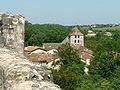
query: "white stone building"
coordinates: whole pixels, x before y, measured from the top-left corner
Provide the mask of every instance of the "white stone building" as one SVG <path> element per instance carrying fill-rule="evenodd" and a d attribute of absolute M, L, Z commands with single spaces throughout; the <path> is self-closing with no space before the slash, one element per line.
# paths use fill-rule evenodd
<path fill-rule="evenodd" d="M 84 46 L 84 36 L 79 30 L 77 27 L 74 27 L 67 37 L 62 41 L 62 44 L 69 43 L 71 44 L 69 45 L 79 45 Z"/>

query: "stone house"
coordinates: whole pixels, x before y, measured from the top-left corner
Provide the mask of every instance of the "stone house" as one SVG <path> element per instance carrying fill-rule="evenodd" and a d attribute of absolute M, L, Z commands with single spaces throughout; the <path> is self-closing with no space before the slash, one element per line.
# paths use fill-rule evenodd
<path fill-rule="evenodd" d="M 53 60 L 53 57 L 57 51 L 57 48 L 56 50 L 57 47 L 55 49 L 55 44 L 53 48 L 53 46 L 48 46 L 47 43 L 43 46 L 45 47 L 31 46 L 25 47 L 24 52 L 25 50 L 25 54 L 34 64 L 44 66 L 48 67 L 47 66 L 47 64 Z"/>
<path fill-rule="evenodd" d="M 70 33 L 68 35 L 62 42 L 62 44 L 69 43 L 71 44 L 69 45 L 79 45 L 84 46 L 84 36 L 79 30 L 77 27 L 74 27 Z"/>
<path fill-rule="evenodd" d="M 53 59 L 52 55 L 46 54 L 48 53 L 41 54 L 35 53 L 33 53 L 29 55 L 29 58 L 34 64 L 43 66 L 47 67 L 47 64 L 53 60 L 52 57 Z"/>
<path fill-rule="evenodd" d="M 47 53 L 47 51 L 41 47 L 35 46 L 29 46 L 24 48 L 25 54 L 29 55 L 30 54 L 34 53 L 41 54 Z"/>
<path fill-rule="evenodd" d="M 43 43 L 43 49 L 45 49 L 46 50 L 48 54 L 55 55 L 58 50 L 57 50 L 60 46 L 62 44 L 58 43 Z"/>

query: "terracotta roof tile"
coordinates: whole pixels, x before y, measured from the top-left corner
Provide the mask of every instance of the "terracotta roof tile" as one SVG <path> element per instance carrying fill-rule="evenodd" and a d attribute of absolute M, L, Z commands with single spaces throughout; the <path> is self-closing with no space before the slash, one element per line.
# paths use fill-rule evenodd
<path fill-rule="evenodd" d="M 92 57 L 92 55 L 87 52 L 82 52 L 81 54 L 81 58 L 85 60 L 93 58 Z"/>
<path fill-rule="evenodd" d="M 47 54 L 41 54 L 31 53 L 33 54 L 29 55 L 30 60 L 34 62 L 50 62 L 52 60 L 52 56 L 51 56 Z"/>
<path fill-rule="evenodd" d="M 82 58 L 82 59 L 87 60 L 87 59 L 91 59 L 92 57 L 93 52 L 87 48 L 83 46 L 79 45 L 76 45 L 75 48 L 79 51 L 80 55 Z"/>
<path fill-rule="evenodd" d="M 70 36 L 79 35 L 84 35 L 79 31 L 80 30 L 76 27 L 75 26 L 69 34 Z"/>
<path fill-rule="evenodd" d="M 43 49 L 47 50 L 46 51 L 54 49 L 58 49 L 58 46 L 59 48 L 61 44 L 59 43 L 43 43 Z"/>
<path fill-rule="evenodd" d="M 42 47 L 34 46 L 27 46 L 29 47 L 25 47 L 24 51 L 30 52 L 34 51 L 38 49 L 44 49 Z"/>

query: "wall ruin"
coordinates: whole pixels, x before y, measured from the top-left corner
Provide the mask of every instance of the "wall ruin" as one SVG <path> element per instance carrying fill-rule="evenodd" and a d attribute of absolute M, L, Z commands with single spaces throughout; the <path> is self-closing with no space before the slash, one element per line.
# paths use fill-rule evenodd
<path fill-rule="evenodd" d="M 14 15 L 10 13 L 0 13 L 0 47 L 3 48 L 1 47 L 6 47 L 10 49 L 15 49 L 13 50 L 20 52 L 18 53 L 23 53 L 24 43 L 24 28 L 25 20 L 23 16 L 19 15 Z"/>

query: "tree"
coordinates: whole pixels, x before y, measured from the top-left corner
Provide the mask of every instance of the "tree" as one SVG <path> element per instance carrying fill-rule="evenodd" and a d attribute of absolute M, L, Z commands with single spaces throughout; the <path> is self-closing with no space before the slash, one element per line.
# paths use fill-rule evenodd
<path fill-rule="evenodd" d="M 68 64 L 74 62 L 78 62 L 79 64 L 80 61 L 79 52 L 74 48 L 69 45 L 71 44 L 66 43 L 68 44 L 62 44 L 60 48 L 59 46 L 58 52 L 58 56 L 61 60 L 63 63 L 64 64 Z"/>
<path fill-rule="evenodd" d="M 70 44 L 63 44 L 58 50 L 58 56 L 63 64 L 58 72 L 53 70 L 53 78 L 55 83 L 59 85 L 60 85 L 63 90 L 75 90 L 75 89 L 78 85 L 79 84 L 80 84 L 82 80 L 81 81 L 81 77 L 84 73 L 83 71 L 84 65 L 81 61 L 77 50 L 70 46 Z"/>

